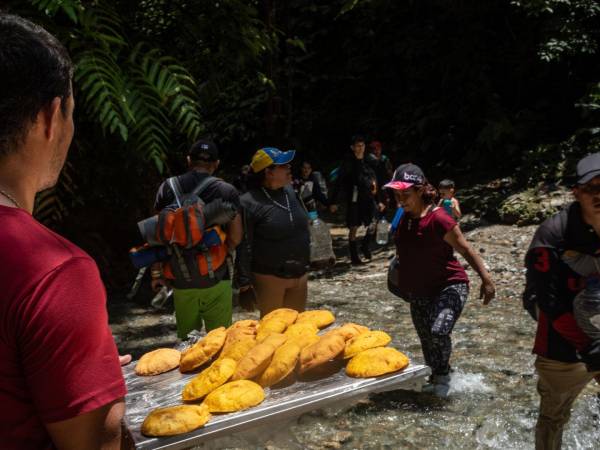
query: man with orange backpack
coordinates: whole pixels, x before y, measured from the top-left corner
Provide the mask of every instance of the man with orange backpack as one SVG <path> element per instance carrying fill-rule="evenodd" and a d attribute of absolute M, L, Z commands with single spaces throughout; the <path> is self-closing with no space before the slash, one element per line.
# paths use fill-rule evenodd
<path fill-rule="evenodd" d="M 159 187 L 154 205 L 159 214 L 156 224 L 157 232 L 166 236 L 173 243 L 167 247 L 171 256 L 168 261 L 156 263 L 151 268 L 152 286 L 155 291 L 168 283 L 174 286 L 174 303 L 178 338 L 185 339 L 190 331 L 202 329 L 203 322 L 207 331 L 231 324 L 232 312 L 232 291 L 229 258 L 242 239 L 242 223 L 239 213 L 239 194 L 235 187 L 218 178 L 212 176 L 219 166 L 219 153 L 214 141 L 200 140 L 192 146 L 187 157 L 189 171 L 182 175 L 168 179 Z M 185 207 L 195 195 L 207 208 L 216 203 L 229 203 L 234 209 L 233 219 L 224 224 L 204 229 L 206 215 L 196 205 Z"/>

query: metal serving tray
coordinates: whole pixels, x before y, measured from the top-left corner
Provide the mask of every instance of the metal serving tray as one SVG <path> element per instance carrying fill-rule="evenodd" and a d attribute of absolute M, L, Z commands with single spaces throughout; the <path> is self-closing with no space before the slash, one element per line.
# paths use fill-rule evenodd
<path fill-rule="evenodd" d="M 160 375 L 147 377 L 137 376 L 134 372 L 135 362 L 123 368 L 128 390 L 126 398 L 127 409 L 125 421 L 136 449 L 184 449 L 226 434 L 258 426 L 268 421 L 292 418 L 306 412 L 374 392 L 382 392 L 416 385 L 419 380 L 430 374 L 430 369 L 422 365 L 410 365 L 403 371 L 375 378 L 358 379 L 347 377 L 342 366 L 338 366 L 335 373 L 326 377 L 310 381 L 297 381 L 289 386 L 276 389 L 266 389 L 266 398 L 260 405 L 240 412 L 225 414 L 215 414 L 205 426 L 192 432 L 171 437 L 149 438 L 142 435 L 140 431 L 141 425 L 147 414 L 155 408 L 181 404 L 181 393 L 184 385 L 197 374 L 181 374 L 177 369 Z"/>

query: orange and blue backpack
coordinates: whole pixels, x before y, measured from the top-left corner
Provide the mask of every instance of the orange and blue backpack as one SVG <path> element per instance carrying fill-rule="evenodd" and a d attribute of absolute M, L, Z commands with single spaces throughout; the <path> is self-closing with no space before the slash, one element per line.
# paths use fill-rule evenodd
<path fill-rule="evenodd" d="M 157 215 L 139 222 L 138 226 L 142 235 L 150 248 L 164 246 L 166 250 L 163 271 L 165 278 L 172 280 L 173 286 L 179 289 L 212 287 L 228 274 L 226 235 L 222 227 L 233 219 L 237 212 L 235 205 L 219 198 L 206 204 L 201 198 L 201 194 L 216 178 L 208 175 L 191 193 L 183 193 L 177 177 L 171 177 L 166 182 L 174 194 L 175 201 L 166 207 Z"/>

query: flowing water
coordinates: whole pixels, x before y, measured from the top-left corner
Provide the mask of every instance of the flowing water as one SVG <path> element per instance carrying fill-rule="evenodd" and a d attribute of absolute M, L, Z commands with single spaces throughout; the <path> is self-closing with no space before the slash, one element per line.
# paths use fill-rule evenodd
<path fill-rule="evenodd" d="M 306 414 L 294 420 L 240 433 L 205 444 L 201 448 L 275 448 L 472 449 L 533 449 L 534 428 L 538 409 L 538 398 L 531 350 L 536 323 L 521 309 L 520 296 L 523 282 L 522 257 L 534 228 L 520 229 L 495 226 L 488 230 L 480 229 L 469 234 L 469 239 L 484 257 L 497 283 L 498 298 L 486 307 L 478 299 L 479 279 L 469 270 L 472 283 L 470 298 L 453 332 L 454 351 L 451 361 L 454 369 L 449 400 L 441 400 L 427 394 L 402 390 L 372 395 L 348 404 L 340 404 Z M 350 321 L 388 332 L 393 338 L 392 345 L 407 354 L 412 361 L 422 363 L 420 346 L 412 324 L 408 305 L 387 291 L 385 267 L 391 248 L 378 251 L 373 263 L 357 269 L 349 270 L 343 266 L 331 276 L 312 279 L 309 284 L 309 309 L 325 308 L 335 312 L 338 323 Z M 563 449 L 600 449 L 600 387 L 591 382 L 576 402 L 571 420 L 564 431 Z M 112 325 L 121 349 L 138 351 L 141 342 L 128 339 L 118 326 L 131 327 L 116 323 Z M 161 337 L 168 342 L 173 339 L 172 319 L 161 316 L 161 326 L 171 334 Z M 234 320 L 251 317 L 249 313 L 236 310 Z M 143 342 L 147 350 L 157 343 Z"/>

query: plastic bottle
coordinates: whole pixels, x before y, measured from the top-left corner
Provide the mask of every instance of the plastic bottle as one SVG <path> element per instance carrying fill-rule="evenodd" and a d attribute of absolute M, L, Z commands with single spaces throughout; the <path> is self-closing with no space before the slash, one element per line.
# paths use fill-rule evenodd
<path fill-rule="evenodd" d="M 335 257 L 332 246 L 332 242 L 329 227 L 326 223 L 319 219 L 316 212 L 314 211 L 308 213 L 311 221 L 310 232 L 310 259 L 311 263 L 330 263 L 331 261 L 335 261 Z"/>
<path fill-rule="evenodd" d="M 377 223 L 376 232 L 376 243 L 379 245 L 384 245 L 388 243 L 390 225 L 383 216 Z"/>
<path fill-rule="evenodd" d="M 174 291 L 166 286 L 163 286 L 159 291 L 153 298 L 151 301 L 151 305 L 156 309 L 162 309 L 170 296 L 171 296 Z"/>

